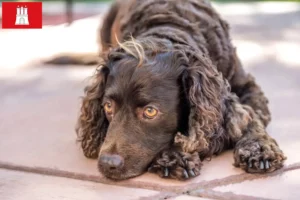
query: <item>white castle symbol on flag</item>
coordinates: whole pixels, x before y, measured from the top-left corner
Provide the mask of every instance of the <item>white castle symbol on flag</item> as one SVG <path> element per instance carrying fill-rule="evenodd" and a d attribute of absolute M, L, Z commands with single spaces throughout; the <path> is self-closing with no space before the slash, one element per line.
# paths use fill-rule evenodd
<path fill-rule="evenodd" d="M 15 25 L 29 25 L 28 17 L 28 13 L 26 5 L 25 7 L 20 7 L 18 6 L 16 10 L 16 18 Z"/>

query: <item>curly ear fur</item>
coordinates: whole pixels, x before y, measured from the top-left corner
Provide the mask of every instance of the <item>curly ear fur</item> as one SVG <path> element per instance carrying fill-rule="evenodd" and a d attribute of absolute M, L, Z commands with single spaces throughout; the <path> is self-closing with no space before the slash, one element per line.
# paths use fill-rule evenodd
<path fill-rule="evenodd" d="M 108 122 L 105 116 L 104 110 L 101 105 L 103 97 L 106 80 L 109 69 L 105 66 L 101 66 L 101 68 L 96 70 L 96 74 L 92 78 L 92 83 L 85 88 L 85 95 L 82 100 L 82 104 L 80 112 L 81 112 L 77 123 L 76 132 L 78 137 L 78 141 L 81 142 L 81 145 L 84 155 L 89 158 L 97 158 L 100 147 L 105 138 L 106 133 L 108 126 Z"/>
<path fill-rule="evenodd" d="M 217 143 L 221 142 L 224 132 L 222 127 L 224 106 L 224 96 L 229 90 L 229 85 L 223 78 L 209 59 L 203 56 L 193 55 L 192 53 L 192 58 L 189 58 L 189 65 L 187 69 L 187 76 L 184 84 L 186 85 L 188 99 L 190 104 L 189 127 L 188 136 L 185 136 L 179 133 L 175 136 L 175 144 L 180 145 L 183 151 L 191 153 L 196 151 L 208 156 L 220 150 L 215 148 L 221 148 Z"/>

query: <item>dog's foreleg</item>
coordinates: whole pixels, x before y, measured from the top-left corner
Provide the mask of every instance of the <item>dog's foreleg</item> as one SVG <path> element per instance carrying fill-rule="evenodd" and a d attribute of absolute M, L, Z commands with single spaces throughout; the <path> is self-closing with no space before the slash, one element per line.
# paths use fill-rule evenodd
<path fill-rule="evenodd" d="M 232 94 L 226 105 L 225 122 L 225 128 L 228 134 L 232 141 L 235 145 L 234 152 L 234 165 L 243 169 L 247 172 L 252 173 L 258 173 L 271 172 L 282 167 L 284 162 L 286 158 L 275 140 L 266 132 L 264 124 L 260 117 L 250 106 L 243 104 L 239 102 L 237 97 L 233 94 Z"/>
<path fill-rule="evenodd" d="M 268 100 L 265 95 L 260 86 L 256 83 L 255 78 L 251 75 L 245 72 L 236 54 L 234 57 L 235 62 L 233 62 L 234 68 L 235 69 L 234 74 L 230 81 L 231 89 L 232 87 L 232 92 L 236 93 L 239 98 L 240 102 L 243 104 L 249 105 L 254 110 L 261 120 L 266 127 L 271 120 L 271 117 L 270 112 L 268 106 Z"/>

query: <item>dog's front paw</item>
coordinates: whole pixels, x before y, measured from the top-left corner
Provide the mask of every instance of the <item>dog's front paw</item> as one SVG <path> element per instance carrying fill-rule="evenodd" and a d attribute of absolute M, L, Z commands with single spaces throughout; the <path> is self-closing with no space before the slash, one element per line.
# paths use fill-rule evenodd
<path fill-rule="evenodd" d="M 259 173 L 272 172 L 283 167 L 284 160 L 286 160 L 286 158 L 274 140 L 270 138 L 271 139 L 265 139 L 251 140 L 242 142 L 238 142 L 234 152 L 234 158 L 235 162 L 234 165 L 243 169 L 249 173 Z"/>
<path fill-rule="evenodd" d="M 188 153 L 179 152 L 172 150 L 168 150 L 161 152 L 161 153 L 158 157 L 154 159 L 151 165 L 148 170 L 150 172 L 156 173 L 162 177 L 167 178 L 172 178 L 176 179 L 183 180 L 198 176 L 200 173 L 200 171 L 202 164 L 199 157 L 198 153 L 196 152 L 192 154 Z"/>

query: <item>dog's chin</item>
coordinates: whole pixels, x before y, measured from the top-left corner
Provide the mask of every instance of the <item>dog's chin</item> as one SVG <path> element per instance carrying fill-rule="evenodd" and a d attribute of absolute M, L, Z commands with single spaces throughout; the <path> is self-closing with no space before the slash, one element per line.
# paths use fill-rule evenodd
<path fill-rule="evenodd" d="M 104 170 L 99 167 L 99 172 L 107 178 L 115 181 L 119 181 L 128 179 L 136 177 L 143 174 L 146 171 L 135 171 L 129 170 L 127 171 L 123 169 L 124 170 Z"/>

